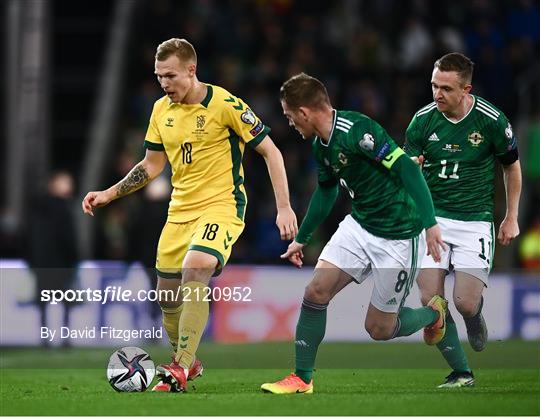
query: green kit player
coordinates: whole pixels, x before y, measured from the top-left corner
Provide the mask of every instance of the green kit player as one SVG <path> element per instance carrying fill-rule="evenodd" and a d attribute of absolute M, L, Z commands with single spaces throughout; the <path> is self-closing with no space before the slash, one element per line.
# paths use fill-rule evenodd
<path fill-rule="evenodd" d="M 457 309 L 464 318 L 471 347 L 476 351 L 484 350 L 487 340 L 487 329 L 481 312 L 483 304 L 482 291 L 487 284 L 494 253 L 493 210 L 495 158 L 502 163 L 506 188 L 507 212 L 498 232 L 498 241 L 507 246 L 519 233 L 517 217 L 521 183 L 521 172 L 515 135 L 509 121 L 501 111 L 481 97 L 470 94 L 473 69 L 472 61 L 460 53 L 450 53 L 436 61 L 431 80 L 434 102 L 418 110 L 407 129 L 405 151 L 422 165 L 425 178 L 430 189 L 435 207 L 436 218 L 447 246 L 439 262 L 428 257 L 423 259 L 421 272 L 418 279 L 422 301 L 425 305 L 434 294 L 444 295 L 444 279 L 452 267 L 455 273 L 454 302 Z M 448 313 L 446 335 L 437 346 L 453 370 L 440 387 L 453 387 L 470 386 L 474 384 L 474 378 L 459 340 L 455 323 Z"/>
<path fill-rule="evenodd" d="M 417 166 L 375 121 L 358 112 L 333 110 L 325 87 L 319 80 L 302 73 L 291 78 L 282 85 L 280 97 L 284 115 L 303 138 L 313 140 L 312 146 L 318 169 L 318 184 L 297 236 L 282 256 L 298 267 L 302 266 L 302 250 L 317 227 L 329 214 L 336 200 L 340 183 L 352 198 L 352 213 L 347 215 L 321 253 L 311 282 L 306 288 L 295 335 L 296 371 L 276 383 L 266 383 L 261 386 L 263 391 L 278 394 L 314 392 L 312 376 L 317 350 L 325 334 L 327 307 L 332 298 L 352 281 L 360 283 L 371 275 L 375 281 L 364 327 L 375 341 L 409 335 L 425 327 L 434 344 L 443 338 L 445 329 L 446 301 L 436 294 L 426 307 L 413 309 L 402 306 L 416 277 L 420 261 L 426 250 L 438 261 L 443 243 L 428 188 Z"/>

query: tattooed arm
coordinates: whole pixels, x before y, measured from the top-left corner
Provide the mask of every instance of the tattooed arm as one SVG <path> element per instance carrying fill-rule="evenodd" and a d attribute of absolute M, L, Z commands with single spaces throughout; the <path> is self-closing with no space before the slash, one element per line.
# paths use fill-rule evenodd
<path fill-rule="evenodd" d="M 114 200 L 127 195 L 143 187 L 150 182 L 161 173 L 165 166 L 167 159 L 166 152 L 147 150 L 144 159 L 140 162 L 118 183 L 106 190 L 102 191 L 92 191 L 87 194 L 82 202 L 82 208 L 84 213 L 93 216 L 93 209 L 104 206 Z"/>

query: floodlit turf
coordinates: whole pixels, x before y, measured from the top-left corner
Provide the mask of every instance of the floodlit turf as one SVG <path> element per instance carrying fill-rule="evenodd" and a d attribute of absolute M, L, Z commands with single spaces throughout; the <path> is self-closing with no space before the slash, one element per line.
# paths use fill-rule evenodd
<path fill-rule="evenodd" d="M 454 390 L 435 389 L 448 372 L 432 350 L 422 344 L 325 344 L 321 349 L 321 363 L 315 375 L 315 394 L 280 396 L 260 393 L 260 383 L 281 378 L 291 370 L 282 364 L 291 362 L 291 344 L 275 344 L 243 346 L 202 345 L 200 353 L 207 368 L 204 376 L 191 384 L 189 392 L 184 394 L 142 393 L 115 393 L 105 379 L 105 369 L 110 349 L 37 350 L 33 349 L 1 350 L 1 415 L 540 415 L 540 343 L 513 341 L 498 345 L 490 344 L 484 353 L 471 355 L 476 365 L 477 387 Z M 250 367 L 258 358 L 260 368 L 225 369 L 228 353 L 236 362 L 239 351 Z M 158 361 L 164 360 L 167 351 L 160 347 L 148 347 L 148 351 Z M 274 357 L 279 364 L 280 370 L 266 368 Z M 63 368 L 77 363 L 81 364 L 78 369 Z M 347 368 L 330 368 L 336 365 Z M 385 356 L 389 361 L 383 365 Z"/>

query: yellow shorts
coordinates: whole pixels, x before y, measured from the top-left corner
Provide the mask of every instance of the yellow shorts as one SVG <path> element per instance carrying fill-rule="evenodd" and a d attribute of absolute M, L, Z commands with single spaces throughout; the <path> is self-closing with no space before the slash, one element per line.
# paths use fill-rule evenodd
<path fill-rule="evenodd" d="M 214 205 L 209 208 L 198 218 L 192 221 L 181 223 L 167 222 L 162 231 L 158 246 L 156 262 L 156 269 L 159 277 L 168 278 L 180 278 L 183 261 L 188 250 L 195 250 L 207 253 L 215 256 L 219 262 L 214 275 L 218 275 L 229 259 L 233 245 L 238 239 L 244 228 L 244 222 L 236 216 L 236 207 Z"/>

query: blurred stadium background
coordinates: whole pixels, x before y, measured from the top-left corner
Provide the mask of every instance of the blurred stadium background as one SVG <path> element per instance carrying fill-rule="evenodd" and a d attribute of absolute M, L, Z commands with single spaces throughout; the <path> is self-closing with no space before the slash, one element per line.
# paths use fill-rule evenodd
<path fill-rule="evenodd" d="M 83 217 L 79 203 L 87 191 L 105 188 L 122 178 L 143 155 L 142 145 L 152 105 L 162 94 L 153 74 L 155 46 L 170 37 L 185 37 L 194 44 L 199 56 L 198 79 L 224 87 L 245 100 L 272 129 L 271 135 L 283 153 L 288 173 L 293 208 L 301 220 L 316 180 L 309 146 L 288 127 L 278 101 L 279 86 L 288 77 L 303 70 L 325 81 L 335 107 L 357 110 L 379 121 L 400 144 L 413 113 L 431 100 L 430 77 L 434 60 L 451 50 L 465 52 L 476 64 L 472 90 L 505 111 L 518 135 L 524 180 L 520 211 L 521 236 L 508 248 L 497 246 L 491 285 L 486 294 L 486 311 L 492 339 L 540 339 L 540 59 L 540 7 L 533 0 L 445 2 L 384 0 L 373 2 L 354 0 L 323 2 L 302 0 L 230 1 L 117 0 L 109 2 L 73 2 L 65 0 L 9 0 L 2 3 L 4 31 L 2 124 L 5 128 L 0 241 L 2 256 L 2 345 L 39 345 L 39 306 L 34 302 L 38 288 L 102 288 L 113 284 L 135 289 L 152 288 L 153 274 L 142 267 L 153 267 L 157 240 L 166 216 L 170 187 L 166 174 L 143 190 L 97 211 L 95 218 Z M 252 286 L 252 304 L 214 304 L 207 338 L 220 342 L 291 340 L 303 287 L 310 279 L 310 267 L 298 272 L 278 258 L 288 244 L 280 241 L 275 224 L 274 200 L 269 179 L 264 174 L 264 160 L 248 149 L 244 159 L 248 204 L 245 232 L 235 246 L 230 263 L 216 286 Z M 72 327 L 111 324 L 118 327 L 137 328 L 160 323 L 156 306 L 140 304 L 80 304 L 73 306 L 69 320 Z M 333 304 L 327 338 L 338 341 L 366 339 L 363 322 L 370 284 L 344 292 Z M 307 265 L 313 265 L 321 249 L 350 207 L 344 192 L 330 217 L 321 227 L 306 254 Z M 505 207 L 503 175 L 496 176 L 496 226 L 503 219 Z M 43 279 L 30 268 L 64 267 L 71 272 Z M 47 307 L 50 324 L 62 324 L 62 306 Z M 408 299 L 409 305 L 418 305 L 417 292 Z M 93 344 L 97 341 L 72 341 L 74 345 Z"/>

